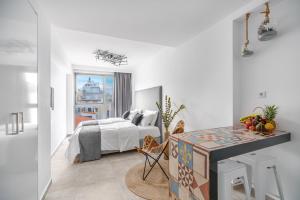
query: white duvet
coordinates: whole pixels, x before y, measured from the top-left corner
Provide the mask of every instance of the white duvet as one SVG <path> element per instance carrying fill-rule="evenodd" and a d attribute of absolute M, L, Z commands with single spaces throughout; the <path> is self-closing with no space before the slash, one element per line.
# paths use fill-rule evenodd
<path fill-rule="evenodd" d="M 134 148 L 139 146 L 139 128 L 135 125 L 129 121 L 121 118 L 112 118 L 101 121 L 103 122 L 98 125 L 101 130 L 101 151 L 112 150 L 117 150 L 121 152 L 134 149 Z M 82 127 L 79 125 L 76 129 L 74 133 L 69 139 L 69 145 L 66 151 L 66 158 L 71 162 L 73 162 L 75 158 L 80 152 L 79 142 L 78 137 L 80 131 Z"/>
<path fill-rule="evenodd" d="M 126 120 L 123 118 L 106 118 L 108 119 L 93 120 L 90 121 L 97 121 L 99 125 L 103 125 L 115 123 L 124 122 L 128 122 L 131 120 Z M 78 127 L 82 126 L 82 122 L 81 121 L 78 125 Z"/>

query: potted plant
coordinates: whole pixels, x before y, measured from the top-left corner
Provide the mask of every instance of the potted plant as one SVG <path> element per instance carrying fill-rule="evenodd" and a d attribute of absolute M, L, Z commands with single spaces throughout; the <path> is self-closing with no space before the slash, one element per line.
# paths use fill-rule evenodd
<path fill-rule="evenodd" d="M 165 129 L 164 134 L 164 141 L 168 140 L 170 134 L 169 129 L 172 122 L 176 116 L 179 112 L 185 109 L 185 107 L 182 103 L 177 109 L 172 108 L 172 105 L 171 98 L 166 95 L 165 98 L 165 108 L 162 107 L 164 106 L 160 103 L 156 102 L 156 104 L 159 110 L 162 117 L 163 124 Z M 168 150 L 167 148 L 167 152 L 168 154 Z M 166 160 L 166 157 L 165 158 Z"/>

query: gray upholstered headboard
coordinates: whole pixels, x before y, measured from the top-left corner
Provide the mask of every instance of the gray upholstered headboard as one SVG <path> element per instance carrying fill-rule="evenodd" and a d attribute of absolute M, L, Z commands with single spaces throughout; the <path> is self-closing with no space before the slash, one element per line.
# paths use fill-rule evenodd
<path fill-rule="evenodd" d="M 162 86 L 156 86 L 158 87 L 146 88 L 148 89 L 139 90 L 135 91 L 135 108 L 139 109 L 148 110 L 158 110 L 157 105 L 156 107 L 156 102 L 158 102 L 162 103 Z M 159 114 L 155 125 L 160 129 L 161 141 L 162 143 L 162 120 L 160 112 Z"/>

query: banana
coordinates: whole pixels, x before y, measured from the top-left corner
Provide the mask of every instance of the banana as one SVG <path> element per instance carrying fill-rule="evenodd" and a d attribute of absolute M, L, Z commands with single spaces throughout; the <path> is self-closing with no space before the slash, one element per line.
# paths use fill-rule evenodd
<path fill-rule="evenodd" d="M 240 118 L 240 122 L 243 122 L 250 118 L 256 117 L 258 115 L 256 114 L 253 114 Z"/>

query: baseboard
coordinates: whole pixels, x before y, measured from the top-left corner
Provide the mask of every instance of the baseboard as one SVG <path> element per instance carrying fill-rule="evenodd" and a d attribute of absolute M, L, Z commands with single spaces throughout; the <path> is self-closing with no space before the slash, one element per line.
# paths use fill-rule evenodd
<path fill-rule="evenodd" d="M 51 157 L 53 157 L 56 152 L 62 144 L 66 138 L 66 137 L 67 136 L 63 137 L 61 141 L 57 144 L 53 151 L 52 153 L 51 151 Z"/>
<path fill-rule="evenodd" d="M 50 179 L 46 186 L 42 192 L 41 197 L 38 199 L 43 200 L 44 200 L 50 187 L 52 183 L 52 179 L 50 177 Z"/>

